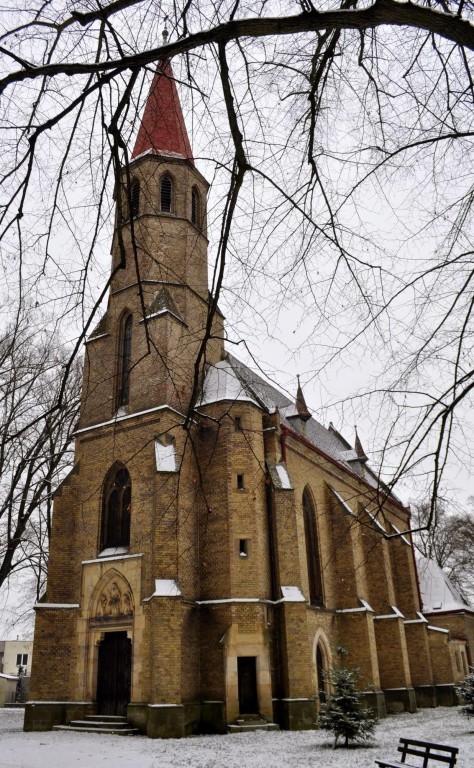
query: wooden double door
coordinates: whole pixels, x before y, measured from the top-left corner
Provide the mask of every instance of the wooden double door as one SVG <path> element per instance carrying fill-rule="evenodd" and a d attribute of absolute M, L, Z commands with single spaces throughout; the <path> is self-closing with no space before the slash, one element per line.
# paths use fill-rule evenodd
<path fill-rule="evenodd" d="M 131 641 L 128 637 L 126 630 L 117 632 L 106 632 L 99 646 L 97 689 L 97 701 L 98 713 L 104 715 L 114 715 L 127 716 L 127 706 L 130 701 L 131 687 Z"/>

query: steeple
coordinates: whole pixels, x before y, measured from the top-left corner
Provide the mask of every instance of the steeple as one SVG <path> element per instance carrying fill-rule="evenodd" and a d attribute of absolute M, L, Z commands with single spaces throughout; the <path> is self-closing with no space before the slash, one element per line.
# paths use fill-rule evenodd
<path fill-rule="evenodd" d="M 167 59 L 159 62 L 148 97 L 132 155 L 132 160 L 145 153 L 149 153 L 184 159 L 194 165 L 193 157 L 170 61 Z"/>

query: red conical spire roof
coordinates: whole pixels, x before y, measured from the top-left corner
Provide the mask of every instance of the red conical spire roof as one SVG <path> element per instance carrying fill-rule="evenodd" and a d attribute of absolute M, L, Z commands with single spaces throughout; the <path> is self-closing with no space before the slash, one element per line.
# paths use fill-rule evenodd
<path fill-rule="evenodd" d="M 170 61 L 165 60 L 159 62 L 148 97 L 132 155 L 133 159 L 146 152 L 175 156 L 186 159 L 194 164 L 191 148 L 186 129 Z"/>

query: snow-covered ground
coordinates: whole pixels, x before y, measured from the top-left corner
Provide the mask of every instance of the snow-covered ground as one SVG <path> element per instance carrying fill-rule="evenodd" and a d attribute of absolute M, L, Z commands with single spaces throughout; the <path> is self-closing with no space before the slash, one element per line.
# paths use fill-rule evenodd
<path fill-rule="evenodd" d="M 0 768 L 115 768 L 365 768 L 375 766 L 375 758 L 396 758 L 398 739 L 403 736 L 453 745 L 460 747 L 457 768 L 474 768 L 474 722 L 462 716 L 456 708 L 439 708 L 435 710 L 424 710 L 412 715 L 397 715 L 380 721 L 374 742 L 366 747 L 339 748 L 333 752 L 329 734 L 321 731 L 291 732 L 258 732 L 220 736 L 204 736 L 175 740 L 151 740 L 143 736 L 127 737 L 59 732 L 23 733 L 23 714 L 22 710 L 0 709 Z"/>

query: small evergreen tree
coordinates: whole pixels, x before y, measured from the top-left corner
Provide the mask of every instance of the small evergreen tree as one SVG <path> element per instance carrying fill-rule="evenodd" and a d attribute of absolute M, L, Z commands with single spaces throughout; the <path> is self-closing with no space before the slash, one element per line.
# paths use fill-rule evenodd
<path fill-rule="evenodd" d="M 372 709 L 364 707 L 360 700 L 360 694 L 367 690 L 358 691 L 356 685 L 361 676 L 357 668 L 349 669 L 343 666 L 339 666 L 329 671 L 326 678 L 331 682 L 332 692 L 328 694 L 325 711 L 318 718 L 319 727 L 333 732 L 335 736 L 334 749 L 340 737 L 344 737 L 344 746 L 348 746 L 349 741 L 361 741 L 372 737 L 377 720 Z M 342 656 L 346 653 L 345 649 L 339 649 L 338 653 Z"/>
<path fill-rule="evenodd" d="M 464 704 L 462 708 L 462 713 L 467 716 L 474 716 L 474 669 L 469 673 L 466 677 L 462 684 L 456 688 L 458 694 L 461 698 Z"/>

